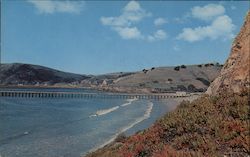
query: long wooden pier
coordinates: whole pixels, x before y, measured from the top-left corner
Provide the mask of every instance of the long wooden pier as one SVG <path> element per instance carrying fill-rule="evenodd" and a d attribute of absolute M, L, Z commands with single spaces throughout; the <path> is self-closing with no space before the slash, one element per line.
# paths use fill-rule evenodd
<path fill-rule="evenodd" d="M 182 97 L 187 97 L 185 96 L 179 96 L 175 94 L 131 94 L 111 93 L 93 93 L 73 92 L 48 92 L 28 91 L 0 91 L 0 97 L 13 97 L 32 98 L 94 98 L 113 99 L 164 99 Z"/>

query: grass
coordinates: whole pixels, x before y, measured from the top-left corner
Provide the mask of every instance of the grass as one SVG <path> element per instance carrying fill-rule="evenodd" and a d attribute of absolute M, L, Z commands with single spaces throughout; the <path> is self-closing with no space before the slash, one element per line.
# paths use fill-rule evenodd
<path fill-rule="evenodd" d="M 247 92 L 240 94 L 225 93 L 216 97 L 204 96 L 190 103 L 189 101 L 182 102 L 176 110 L 167 114 L 156 122 L 153 126 L 136 134 L 129 137 L 123 138 L 112 143 L 97 151 L 87 155 L 87 157 L 148 157 L 152 156 L 157 157 L 162 157 L 203 156 L 211 157 L 222 156 L 246 156 L 250 154 L 250 144 L 249 127 L 250 117 Z"/>

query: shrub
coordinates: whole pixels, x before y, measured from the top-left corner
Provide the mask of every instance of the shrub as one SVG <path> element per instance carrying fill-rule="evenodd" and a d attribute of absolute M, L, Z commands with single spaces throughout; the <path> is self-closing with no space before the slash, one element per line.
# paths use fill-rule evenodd
<path fill-rule="evenodd" d="M 174 81 L 170 78 L 168 78 L 168 81 L 170 82 Z"/>
<path fill-rule="evenodd" d="M 186 91 L 188 89 L 183 85 L 177 85 L 177 89 L 181 91 Z"/>
<path fill-rule="evenodd" d="M 180 65 L 182 66 L 180 67 L 185 69 L 187 67 L 184 65 Z"/>
<path fill-rule="evenodd" d="M 147 85 L 144 83 L 140 83 L 139 86 L 141 87 L 145 87 Z"/>
<path fill-rule="evenodd" d="M 142 71 L 146 74 L 148 71 L 149 70 L 143 69 Z"/>
<path fill-rule="evenodd" d="M 196 91 L 196 87 L 192 84 L 189 84 L 187 88 L 189 90 L 187 91 L 195 92 Z"/>
<path fill-rule="evenodd" d="M 159 81 L 155 80 L 154 79 L 153 83 L 159 83 Z"/>
<path fill-rule="evenodd" d="M 210 84 L 211 83 L 207 80 L 203 78 L 199 78 L 199 77 L 195 79 L 201 81 L 204 85 L 209 86 Z"/>
<path fill-rule="evenodd" d="M 180 66 L 176 66 L 174 69 L 174 70 L 179 71 L 180 70 Z"/>
<path fill-rule="evenodd" d="M 122 133 L 118 135 L 114 141 L 117 142 L 122 142 L 127 138 L 125 134 L 123 133 Z"/>
<path fill-rule="evenodd" d="M 196 65 L 201 68 L 202 67 L 201 63 L 200 65 Z"/>
<path fill-rule="evenodd" d="M 152 67 L 151 70 L 152 71 L 156 68 L 154 67 Z"/>
<path fill-rule="evenodd" d="M 210 66 L 210 64 L 206 64 L 203 66 L 208 67 Z"/>

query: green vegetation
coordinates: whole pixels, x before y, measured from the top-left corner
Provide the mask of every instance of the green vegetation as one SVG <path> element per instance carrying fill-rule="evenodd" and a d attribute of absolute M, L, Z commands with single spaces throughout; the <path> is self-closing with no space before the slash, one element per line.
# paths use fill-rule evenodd
<path fill-rule="evenodd" d="M 187 67 L 185 65 L 181 65 L 180 67 L 185 69 Z"/>
<path fill-rule="evenodd" d="M 211 83 L 207 80 L 203 78 L 199 78 L 199 77 L 195 79 L 201 81 L 204 85 L 209 86 L 210 84 Z"/>
<path fill-rule="evenodd" d="M 145 74 L 149 71 L 145 69 L 141 70 L 144 72 L 142 73 L 146 73 Z"/>
<path fill-rule="evenodd" d="M 156 122 L 153 126 L 132 136 L 128 137 L 123 136 L 111 144 L 91 154 L 87 155 L 89 157 L 147 157 L 151 156 L 160 157 L 170 156 L 168 157 L 199 156 L 206 156 L 213 157 L 226 155 L 227 156 L 246 156 L 250 153 L 249 140 L 250 142 L 249 127 L 249 109 L 247 92 L 240 94 L 235 94 L 225 93 L 216 97 L 204 96 L 190 103 L 189 101 L 182 102 L 176 110 L 167 114 Z"/>
<path fill-rule="evenodd" d="M 180 70 L 180 66 L 176 66 L 174 69 L 175 71 L 179 71 Z"/>

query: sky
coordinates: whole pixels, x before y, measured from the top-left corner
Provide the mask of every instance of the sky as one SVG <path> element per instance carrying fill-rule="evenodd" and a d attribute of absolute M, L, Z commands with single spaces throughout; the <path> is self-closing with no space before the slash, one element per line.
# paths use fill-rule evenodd
<path fill-rule="evenodd" d="M 1 51 L 1 62 L 6 63 L 22 63 L 37 64 L 69 72 L 84 74 L 101 74 L 115 72 L 120 72 L 139 71 L 145 68 L 164 66 L 169 66 L 207 63 L 210 62 L 218 62 L 223 64 L 228 57 L 233 39 L 239 31 L 249 7 L 249 1 L 181 1 L 177 2 L 171 1 L 73 1 L 68 0 L 64 1 L 42 0 L 2 0 L 1 11 L 2 15 L 1 20 L 1 40 L 2 44 Z"/>

